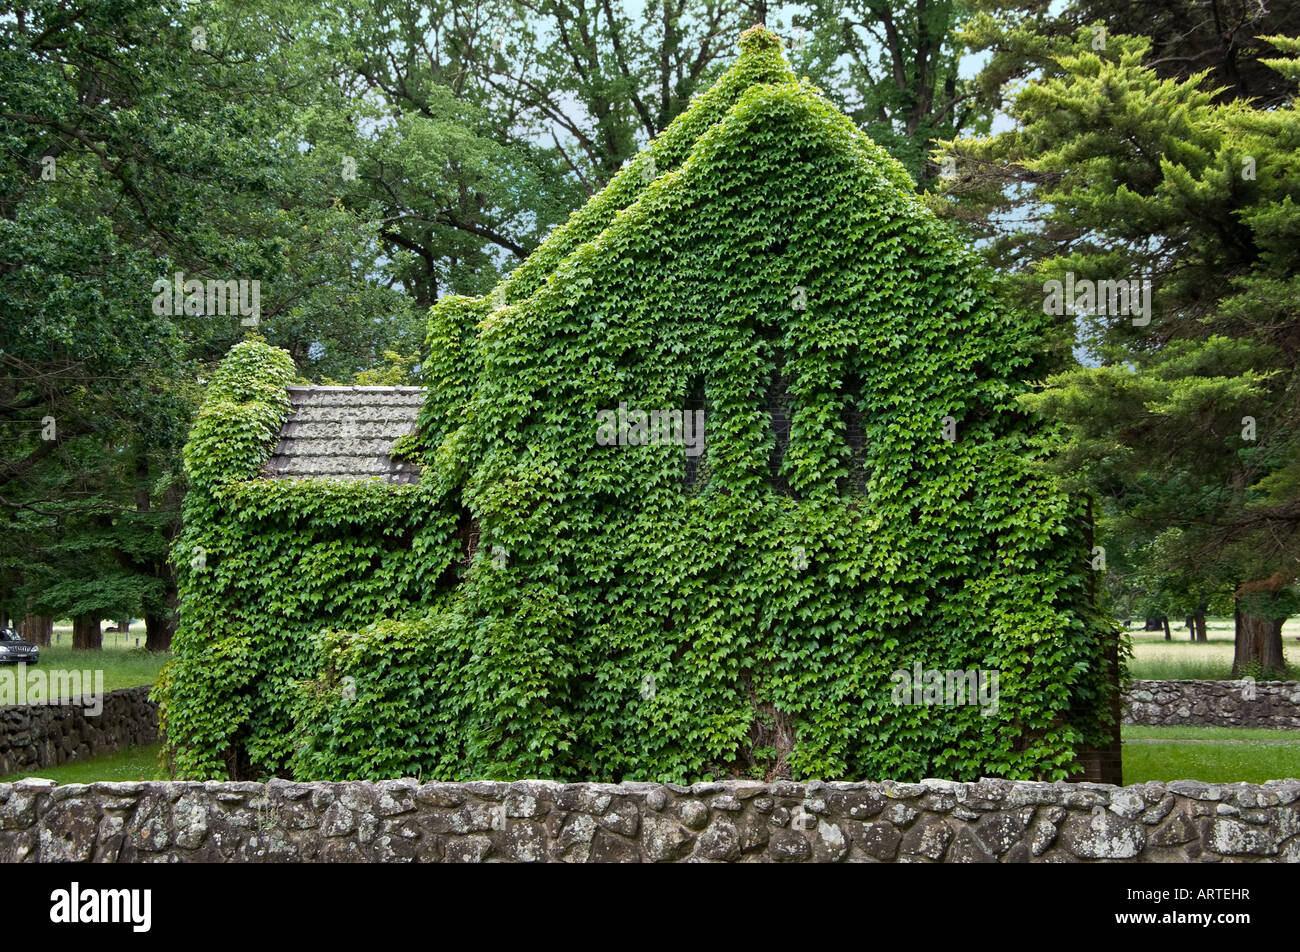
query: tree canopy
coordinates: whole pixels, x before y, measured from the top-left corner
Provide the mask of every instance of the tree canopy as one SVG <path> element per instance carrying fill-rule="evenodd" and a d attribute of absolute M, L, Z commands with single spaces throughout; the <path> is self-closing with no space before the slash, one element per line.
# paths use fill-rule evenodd
<path fill-rule="evenodd" d="M 1147 577 L 1168 579 L 1156 588 L 1190 614 L 1204 611 L 1213 593 L 1237 596 L 1239 672 L 1282 669 L 1281 624 L 1296 608 L 1297 553 L 1300 549 L 1300 392 L 1295 199 L 1300 190 L 1293 156 L 1300 137 L 1300 116 L 1294 98 L 1277 109 L 1229 97 L 1203 73 L 1165 79 L 1149 64 L 1152 43 L 1143 37 L 1111 36 L 1100 46 L 1092 27 L 1052 45 L 1053 73 L 1024 87 L 1013 103 L 1014 131 L 953 143 L 960 173 L 947 193 L 957 201 L 947 209 L 988 236 L 990 257 L 1016 272 L 1027 306 L 1045 302 L 1050 281 L 1149 290 L 1146 313 L 1108 309 L 1102 294 L 1058 310 L 1058 341 L 1079 347 L 1083 365 L 1069 361 L 1024 403 L 1066 424 L 1068 440 L 1056 461 L 1073 487 L 1102 494 L 1110 541 L 1146 563 Z M 1278 54 L 1261 60 L 1281 84 L 1300 76 L 1300 41 L 1278 36 L 1263 38 Z"/>

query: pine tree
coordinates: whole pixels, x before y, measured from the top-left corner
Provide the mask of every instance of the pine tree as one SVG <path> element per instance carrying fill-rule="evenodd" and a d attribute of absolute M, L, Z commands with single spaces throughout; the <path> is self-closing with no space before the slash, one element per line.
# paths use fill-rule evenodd
<path fill-rule="evenodd" d="M 1300 530 L 1300 232 L 1294 202 L 1300 191 L 1300 113 L 1295 102 L 1267 111 L 1239 101 L 1220 102 L 1203 76 L 1163 80 L 1146 63 L 1151 44 L 1143 38 L 1112 36 L 1097 50 L 1092 31 L 1085 29 L 1055 51 L 1059 73 L 1025 86 L 1014 101 L 1015 130 L 992 138 L 953 143 L 965 174 L 952 186 L 950 213 L 983 230 L 993 260 L 1014 267 L 1025 302 L 1048 307 L 1050 281 L 1150 283 L 1150 313 L 1120 313 L 1080 298 L 1058 318 L 1058 356 L 1064 368 L 1024 403 L 1063 422 L 1071 441 L 1056 463 L 1076 487 L 1095 489 L 1114 504 L 1114 537 L 1128 540 L 1160 560 L 1155 575 L 1185 575 L 1191 588 L 1231 592 L 1238 626 L 1235 671 L 1282 668 L 1281 624 L 1294 611 Z M 1270 37 L 1287 56 L 1265 60 L 1288 80 L 1300 73 L 1300 40 Z M 1077 346 L 1085 366 L 1067 356 Z"/>

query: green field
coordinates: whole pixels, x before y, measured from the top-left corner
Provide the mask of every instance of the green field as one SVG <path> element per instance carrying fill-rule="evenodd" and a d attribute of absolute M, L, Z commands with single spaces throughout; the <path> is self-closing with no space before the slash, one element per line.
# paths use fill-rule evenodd
<path fill-rule="evenodd" d="M 1300 731 L 1200 727 L 1196 728 L 1124 727 L 1123 775 L 1125 784 L 1157 780 L 1192 779 L 1207 782 L 1254 782 L 1300 776 Z M 1187 628 L 1171 621 L 1172 641 L 1165 641 L 1163 632 L 1144 632 L 1139 625 L 1128 630 L 1134 653 L 1128 664 L 1130 677 L 1142 679 L 1230 679 L 1234 644 L 1234 630 L 1232 618 L 1207 618 L 1207 643 L 1192 642 Z M 1290 678 L 1300 679 L 1300 618 L 1289 620 L 1283 628 L 1283 648 Z"/>
<path fill-rule="evenodd" d="M 115 649 L 144 648 L 146 632 L 144 621 L 133 621 L 128 632 L 124 633 L 105 631 L 102 636 L 104 649 Z M 72 625 L 70 621 L 65 620 L 56 622 L 53 628 L 52 646 L 60 646 L 70 649 L 72 642 Z M 110 624 L 105 621 L 104 626 Z"/>
<path fill-rule="evenodd" d="M 33 776 L 56 781 L 60 784 L 91 783 L 97 781 L 126 781 L 167 779 L 161 764 L 161 745 L 155 744 L 149 746 L 132 748 L 118 753 L 53 767 L 39 768 L 22 773 L 0 778 L 0 783 L 9 783 L 26 777 Z"/>
<path fill-rule="evenodd" d="M 1125 784 L 1186 779 L 1217 783 L 1260 782 L 1271 779 L 1300 778 L 1300 731 L 1226 728 L 1183 728 L 1123 727 L 1123 778 Z"/>
<path fill-rule="evenodd" d="M 1124 784 L 1132 784 L 1155 780 L 1190 779 L 1216 783 L 1261 782 L 1271 779 L 1300 778 L 1300 732 L 1290 731 L 1224 728 L 1172 728 L 1124 727 Z M 0 778 L 0 782 L 12 782 L 30 774 L 62 783 L 88 783 L 99 780 L 117 781 L 165 779 L 158 744 L 81 762 L 42 769 L 23 774 Z"/>
<path fill-rule="evenodd" d="M 1232 618 L 1209 618 L 1207 622 L 1207 643 L 1191 643 L 1188 629 L 1171 619 L 1172 641 L 1165 641 L 1163 632 L 1146 632 L 1141 630 L 1141 621 L 1127 630 L 1135 652 L 1128 665 L 1131 677 L 1141 679 L 1230 679 L 1234 645 L 1234 627 Z M 1283 627 L 1283 648 L 1289 671 L 1289 678 L 1300 679 L 1300 618 L 1292 618 Z"/>
<path fill-rule="evenodd" d="M 103 651 L 75 651 L 71 646 L 71 624 L 56 624 L 51 646 L 42 646 L 40 661 L 36 670 L 48 671 L 56 669 L 92 672 L 90 681 L 85 683 L 85 691 L 93 690 L 95 671 L 103 671 L 103 688 L 105 692 L 126 688 L 154 684 L 162 667 L 171 658 L 170 653 L 152 653 L 144 649 L 144 625 L 140 622 L 133 625 L 129 633 L 105 633 Z M 0 669 L 0 677 L 5 669 Z"/>
<path fill-rule="evenodd" d="M 103 691 L 108 691 L 155 683 L 158 673 L 170 656 L 165 654 L 147 652 L 143 649 L 106 649 L 98 652 L 76 651 L 67 646 L 42 648 L 40 662 L 36 670 L 49 670 L 56 669 L 103 672 Z M 92 688 L 88 682 L 87 690 Z"/>

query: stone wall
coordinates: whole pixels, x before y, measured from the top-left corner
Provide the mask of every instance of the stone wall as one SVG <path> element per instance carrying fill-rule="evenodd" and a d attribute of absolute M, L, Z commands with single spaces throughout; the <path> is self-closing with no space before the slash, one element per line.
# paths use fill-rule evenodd
<path fill-rule="evenodd" d="M 89 717 L 81 705 L 25 705 L 0 707 L 0 776 L 62 764 L 73 760 L 113 753 L 128 747 L 155 743 L 159 735 L 157 705 L 148 698 L 151 686 L 144 686 L 104 693 L 102 713 Z"/>
<path fill-rule="evenodd" d="M 562 784 L 542 781 L 417 784 L 416 780 L 348 783 L 148 782 L 55 786 L 46 780 L 0 786 L 0 861 L 422 861 L 426 862 L 545 861 L 937 862 L 1248 861 L 1300 862 L 1300 779 L 1223 786 L 1187 781 L 1130 786 L 1002 781 L 895 783 L 765 783 L 736 781 L 679 786 L 646 783 Z"/>
<path fill-rule="evenodd" d="M 1134 680 L 1124 693 L 1123 724 L 1149 726 L 1207 726 L 1300 729 L 1300 682 L 1288 681 L 1142 680 Z"/>

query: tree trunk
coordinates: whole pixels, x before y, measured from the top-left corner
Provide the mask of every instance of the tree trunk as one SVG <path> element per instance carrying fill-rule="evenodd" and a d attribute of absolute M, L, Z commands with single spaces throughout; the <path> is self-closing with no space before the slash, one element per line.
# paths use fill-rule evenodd
<path fill-rule="evenodd" d="M 161 614 L 145 613 L 146 631 L 146 649 L 152 652 L 164 652 L 170 650 L 172 640 L 176 627 L 176 617 L 174 611 Z"/>
<path fill-rule="evenodd" d="M 1284 667 L 1281 631 L 1286 618 L 1271 619 L 1266 617 L 1245 614 L 1239 607 L 1235 613 L 1235 644 L 1232 674 L 1238 678 L 1251 669 L 1258 668 L 1261 674 L 1280 670 Z"/>
<path fill-rule="evenodd" d="M 102 648 L 102 632 L 100 626 L 100 619 L 92 615 L 78 615 L 73 620 L 73 650 L 98 650 Z"/>
<path fill-rule="evenodd" d="M 1279 571 L 1268 577 L 1240 585 L 1234 594 L 1235 606 L 1235 637 L 1233 675 L 1239 677 L 1256 665 L 1264 675 L 1283 671 L 1284 665 L 1281 631 L 1287 617 L 1271 617 L 1278 613 L 1267 610 L 1275 603 L 1275 596 L 1289 586 L 1294 577 L 1293 573 Z"/>
<path fill-rule="evenodd" d="M 1196 625 L 1195 634 L 1195 640 L 1199 643 L 1205 643 L 1208 641 L 1207 626 L 1205 612 L 1203 609 L 1197 612 L 1193 619 Z"/>
<path fill-rule="evenodd" d="M 1170 624 L 1167 616 L 1163 616 L 1161 620 L 1162 621 L 1165 638 L 1166 641 L 1171 641 L 1172 637 Z"/>
<path fill-rule="evenodd" d="M 38 646 L 50 646 L 52 639 L 54 619 L 50 616 L 43 616 L 26 614 L 21 623 L 20 633 L 24 639 Z"/>
<path fill-rule="evenodd" d="M 1148 616 L 1145 620 L 1144 631 L 1160 631 L 1162 626 L 1161 623 L 1162 619 L 1158 616 Z"/>
<path fill-rule="evenodd" d="M 1187 616 L 1185 620 L 1185 626 L 1189 632 L 1189 640 L 1194 642 L 1196 639 L 1196 628 L 1194 616 Z"/>
<path fill-rule="evenodd" d="M 166 583 L 165 606 L 162 611 L 146 611 L 145 617 L 146 627 L 146 649 L 152 652 L 162 652 L 169 651 L 178 623 L 178 613 L 179 597 L 175 573 L 169 570 L 166 574 Z"/>

